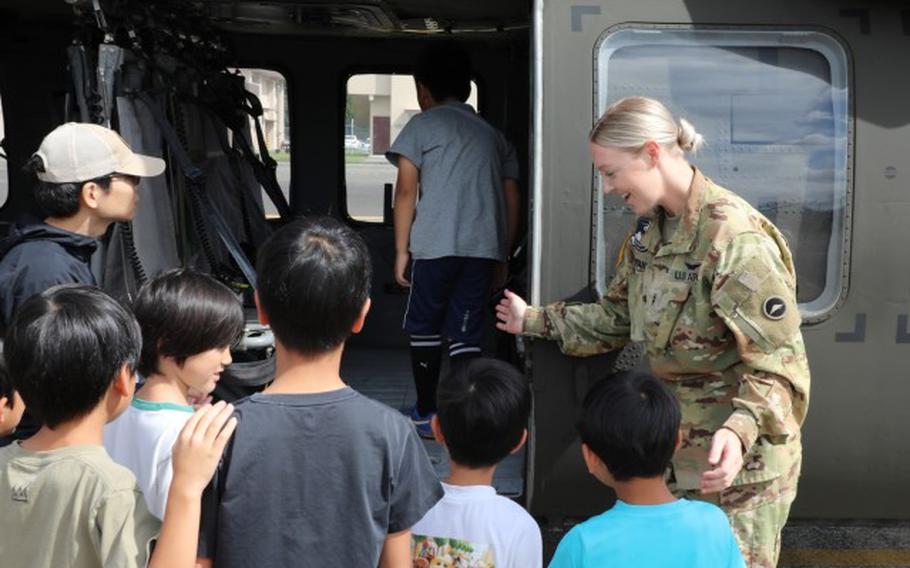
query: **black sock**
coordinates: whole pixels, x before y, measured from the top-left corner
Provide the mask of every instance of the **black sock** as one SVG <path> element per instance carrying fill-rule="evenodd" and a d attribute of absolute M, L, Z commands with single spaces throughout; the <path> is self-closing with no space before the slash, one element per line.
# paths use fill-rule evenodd
<path fill-rule="evenodd" d="M 441 344 L 441 339 L 439 335 L 410 335 L 410 349 L 411 361 L 417 395 L 417 412 L 423 416 L 436 411 L 436 394 L 437 384 L 439 379 L 442 349 Z"/>

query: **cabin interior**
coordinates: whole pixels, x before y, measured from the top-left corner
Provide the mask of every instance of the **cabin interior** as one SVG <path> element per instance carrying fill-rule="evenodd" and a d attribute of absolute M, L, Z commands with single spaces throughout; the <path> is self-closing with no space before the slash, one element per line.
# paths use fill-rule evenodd
<path fill-rule="evenodd" d="M 267 149 L 277 161 L 276 176 L 289 208 L 284 220 L 253 178 L 249 189 L 260 200 L 267 224 L 275 226 L 292 216 L 327 213 L 345 220 L 362 234 L 370 248 L 374 269 L 371 313 L 364 331 L 350 340 L 342 374 L 357 389 L 395 408 L 407 408 L 415 402 L 405 333 L 400 328 L 408 291 L 393 283 L 394 241 L 389 211 L 394 169 L 382 155 L 408 118 L 416 112 L 411 75 L 417 55 L 430 42 L 456 38 L 470 53 L 474 69 L 472 101 L 481 115 L 506 134 L 518 151 L 525 197 L 523 219 L 527 219 L 528 147 L 530 136 L 530 1 L 524 0 L 437 2 L 422 0 L 289 1 L 173 0 L 142 2 L 135 0 L 7 0 L 0 5 L 0 88 L 4 159 L 0 161 L 1 222 L 12 223 L 37 213 L 31 195 L 32 179 L 21 169 L 46 133 L 65 120 L 81 120 L 74 99 L 73 63 L 67 48 L 84 46 L 92 69 L 97 46 L 108 41 L 152 60 L 161 55 L 197 62 L 208 48 L 226 69 L 244 69 L 247 89 L 258 95 L 265 110 L 261 118 Z M 495 484 L 501 493 L 516 497 L 523 495 L 526 452 L 514 455 L 498 472 Z M 138 253 L 149 274 L 187 260 L 179 244 L 176 256 L 156 255 L 154 246 L 138 246 Z M 499 337 L 490 321 L 485 353 L 519 362 L 512 339 Z M 136 219 L 137 246 L 157 237 L 155 221 Z M 166 188 L 143 187 L 140 210 L 151 210 Z M 434 443 L 425 443 L 441 475 L 447 467 L 444 451 Z M 170 158 L 167 184 L 185 183 L 179 164 Z M 521 253 L 515 262 L 512 286 L 521 290 L 525 284 Z M 186 143 L 191 157 L 204 160 L 207 149 Z M 160 93 L 181 87 L 158 83 Z M 227 217 L 235 214 L 229 201 L 223 203 Z"/>

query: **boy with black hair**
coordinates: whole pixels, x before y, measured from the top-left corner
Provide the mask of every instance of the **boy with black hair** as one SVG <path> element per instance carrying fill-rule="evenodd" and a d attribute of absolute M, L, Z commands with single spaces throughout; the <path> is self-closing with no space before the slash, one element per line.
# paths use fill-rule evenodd
<path fill-rule="evenodd" d="M 443 340 L 448 340 L 448 352 L 453 361 L 480 356 L 484 317 L 491 290 L 504 284 L 506 263 L 518 230 L 520 195 L 517 183 L 519 166 L 515 151 L 500 132 L 483 119 L 465 102 L 470 94 L 471 66 L 468 54 L 456 43 L 447 41 L 434 43 L 419 58 L 415 75 L 418 100 L 422 112 L 410 120 L 385 155 L 398 169 L 394 208 L 394 221 L 396 256 L 394 274 L 399 285 L 411 287 L 403 326 L 410 336 L 410 354 L 417 394 L 416 406 L 410 412 L 411 418 L 421 437 L 433 438 L 429 425 L 436 403 L 435 393 L 440 372 Z M 410 265 L 410 277 L 405 276 Z"/>
<path fill-rule="evenodd" d="M 450 459 L 450 474 L 443 485 L 446 496 L 413 528 L 414 566 L 421 567 L 450 565 L 461 566 L 495 566 L 499 568 L 538 568 L 542 566 L 542 541 L 538 525 L 522 507 L 508 499 L 497 495 L 492 482 L 497 465 L 509 455 L 519 450 L 526 441 L 531 402 L 530 388 L 525 377 L 510 365 L 500 360 L 481 358 L 461 364 L 439 384 L 438 411 L 431 422 L 436 441 L 446 446 Z"/>
<path fill-rule="evenodd" d="M 256 300 L 261 323 L 270 324 L 275 336 L 276 378 L 264 391 L 236 403 L 240 427 L 204 497 L 199 563 L 203 566 L 305 566 L 410 567 L 410 528 L 440 499 L 442 491 L 426 453 L 407 419 L 391 408 L 363 396 L 345 385 L 339 373 L 346 338 L 362 329 L 369 306 L 371 267 L 366 245 L 354 231 L 335 219 L 314 217 L 288 224 L 273 234 L 258 253 Z"/>
<path fill-rule="evenodd" d="M 746 568 L 727 517 L 721 509 L 709 503 L 675 498 L 667 487 L 665 476 L 672 457 L 681 442 L 679 405 L 670 390 L 658 379 L 647 373 L 622 372 L 602 381 L 593 387 L 584 400 L 582 417 L 578 427 L 581 436 L 583 457 L 590 474 L 615 491 L 617 500 L 613 508 L 574 527 L 561 540 L 549 568 L 604 566 L 643 568 L 673 566 L 677 568 L 725 567 Z"/>
<path fill-rule="evenodd" d="M 172 474 L 171 449 L 180 431 L 192 414 L 194 401 L 211 393 L 225 367 L 231 363 L 230 347 L 240 339 L 245 324 L 241 303 L 231 290 L 207 275 L 185 269 L 176 269 L 161 274 L 141 288 L 131 307 L 142 331 L 142 348 L 137 371 L 146 379 L 124 413 L 104 429 L 104 445 L 112 459 L 132 471 L 139 483 L 150 511 L 158 518 L 163 518 Z"/>
<path fill-rule="evenodd" d="M 24 403 L 19 395 L 13 387 L 8 374 L 5 362 L 2 356 L 2 346 L 0 346 L 0 438 L 11 435 L 15 430 L 19 422 L 24 411 Z"/>
<path fill-rule="evenodd" d="M 14 386 L 43 427 L 32 437 L 0 449 L 0 557 L 4 567 L 54 568 L 64 566 L 72 568 L 131 567 L 179 568 L 193 566 L 199 522 L 201 496 L 236 425 L 230 405 L 207 406 L 191 416 L 173 449 L 174 476 L 163 524 L 150 514 L 132 473 L 112 461 L 101 446 L 103 426 L 126 409 L 135 387 L 135 369 L 141 342 L 139 327 L 129 311 L 97 288 L 83 285 L 62 285 L 48 289 L 26 301 L 17 312 L 6 334 L 4 354 Z M 152 545 L 157 538 L 154 554 L 149 558 Z"/>

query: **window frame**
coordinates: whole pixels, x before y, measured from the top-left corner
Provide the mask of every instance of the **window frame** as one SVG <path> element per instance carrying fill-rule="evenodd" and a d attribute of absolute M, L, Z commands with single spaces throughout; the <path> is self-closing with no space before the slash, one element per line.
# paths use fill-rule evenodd
<path fill-rule="evenodd" d="M 791 47 L 810 49 L 825 58 L 831 71 L 830 84 L 832 89 L 843 88 L 843 101 L 835 101 L 835 113 L 835 130 L 840 116 L 846 118 L 843 132 L 836 131 L 835 139 L 844 139 L 843 158 L 843 194 L 835 187 L 835 201 L 843 197 L 844 203 L 839 219 L 841 234 L 839 241 L 840 251 L 830 245 L 835 242 L 834 226 L 827 253 L 826 284 L 821 294 L 810 302 L 800 303 L 799 308 L 804 324 L 819 323 L 831 317 L 845 302 L 849 293 L 854 193 L 854 159 L 855 129 L 853 58 L 847 43 L 830 29 L 810 26 L 777 26 L 773 28 L 761 26 L 642 23 L 622 23 L 608 28 L 601 33 L 593 48 L 593 78 L 592 125 L 605 110 L 607 78 L 609 74 L 609 64 L 601 65 L 605 43 L 618 34 L 629 31 L 644 32 L 693 32 L 692 37 L 684 39 L 685 43 L 696 46 Z M 592 169 L 592 216 L 590 276 L 599 294 L 604 294 L 614 271 L 611 259 L 606 258 L 607 241 L 603 238 L 604 198 L 598 173 Z M 697 34 L 728 33 L 722 41 L 715 43 L 700 42 Z M 797 37 L 801 34 L 814 39 L 803 42 L 780 42 L 782 34 Z M 614 52 L 622 47 L 661 44 L 658 40 L 652 44 L 630 41 L 615 47 Z M 759 42 L 752 39 L 763 35 L 768 36 L 769 41 Z M 671 37 L 664 45 L 672 45 L 681 39 Z M 827 283 L 832 275 L 840 281 L 834 284 Z"/>

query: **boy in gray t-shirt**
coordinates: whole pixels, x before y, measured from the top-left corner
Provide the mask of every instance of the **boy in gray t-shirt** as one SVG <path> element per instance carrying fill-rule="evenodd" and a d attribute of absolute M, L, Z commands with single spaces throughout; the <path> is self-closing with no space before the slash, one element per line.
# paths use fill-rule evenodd
<path fill-rule="evenodd" d="M 410 565 L 410 528 L 442 497 L 443 491 L 424 448 L 406 418 L 392 408 L 365 397 L 345 385 L 339 374 L 345 339 L 362 328 L 370 305 L 371 268 L 366 244 L 351 228 L 332 218 L 309 217 L 282 227 L 264 244 L 258 255 L 257 303 L 261 322 L 270 324 L 276 339 L 276 378 L 264 391 L 236 403 L 239 427 L 204 498 L 198 564 L 223 568 L 254 566 L 330 567 L 339 566 L 388 568 Z"/>
<path fill-rule="evenodd" d="M 415 79 L 421 112 L 407 124 L 385 156 L 398 168 L 394 210 L 396 254 L 395 275 L 399 285 L 411 287 L 403 328 L 410 334 L 411 358 L 417 392 L 417 403 L 410 416 L 421 437 L 432 438 L 430 419 L 435 411 L 435 393 L 439 375 L 443 337 L 449 341 L 449 354 L 453 361 L 479 356 L 484 312 L 491 289 L 505 281 L 505 262 L 515 241 L 520 199 L 517 183 L 518 165 L 514 149 L 501 134 L 465 103 L 470 92 L 470 62 L 466 53 L 452 42 L 433 45 L 419 59 Z M 410 279 L 405 275 L 410 264 Z"/>

